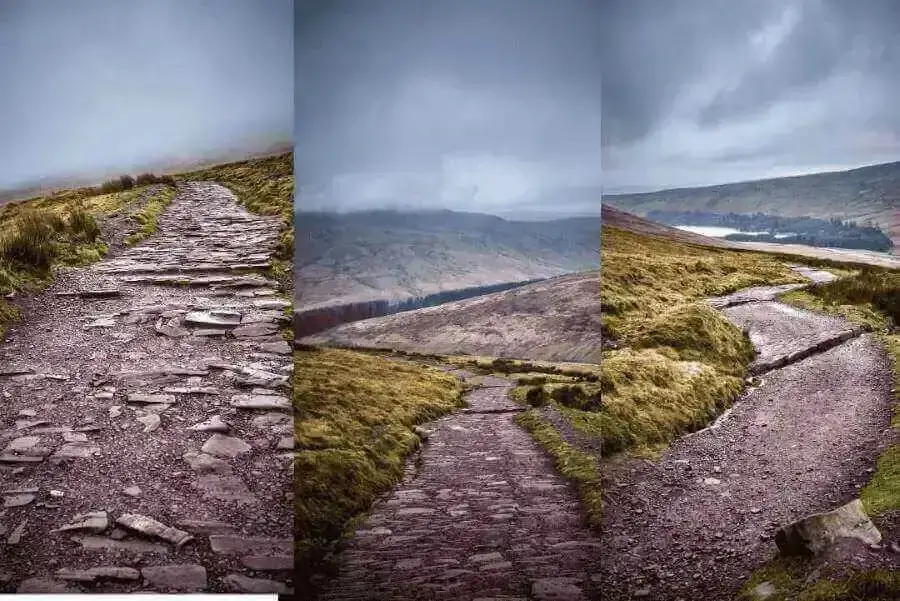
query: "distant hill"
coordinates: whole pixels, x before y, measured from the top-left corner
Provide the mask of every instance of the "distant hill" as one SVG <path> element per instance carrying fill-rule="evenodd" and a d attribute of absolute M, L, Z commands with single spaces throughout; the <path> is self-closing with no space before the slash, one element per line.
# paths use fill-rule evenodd
<path fill-rule="evenodd" d="M 810 216 L 810 217 L 852 219 L 862 223 L 869 219 L 884 231 L 894 242 L 894 254 L 900 254 L 900 161 L 842 171 L 693 188 L 684 188 L 645 193 L 604 195 L 603 203 L 643 216 L 653 210 L 692 210 L 716 212 L 752 213 L 756 212 L 793 217 Z"/>
<path fill-rule="evenodd" d="M 803 245 L 762 242 L 739 242 L 704 236 L 648 220 L 618 209 L 612 206 L 604 204 L 602 210 L 604 229 L 610 227 L 635 233 L 691 244 L 723 248 L 741 249 L 772 253 L 780 253 L 845 262 L 861 263 L 896 269 L 900 269 L 900 257 L 860 250 L 817 248 Z"/>
<path fill-rule="evenodd" d="M 386 347 L 401 350 L 453 354 L 466 354 L 539 360 L 599 363 L 601 353 L 600 310 L 600 271 L 595 270 L 553 278 L 513 289 L 427 308 L 346 324 L 300 340 L 305 343 L 331 344 L 368 347 Z"/>
<path fill-rule="evenodd" d="M 587 217 L 542 221 L 512 221 L 491 215 L 445 211 L 368 211 L 342 214 L 298 212 L 296 217 L 295 256 L 295 310 L 365 301 L 402 299 L 470 287 L 545 278 L 596 268 L 599 262 L 600 217 Z"/>
<path fill-rule="evenodd" d="M 732 248 L 736 245 L 722 239 L 705 236 L 648 220 L 618 209 L 610 205 L 604 204 L 602 208 L 603 225 L 641 234 L 665 238 L 680 242 L 726 248 Z"/>

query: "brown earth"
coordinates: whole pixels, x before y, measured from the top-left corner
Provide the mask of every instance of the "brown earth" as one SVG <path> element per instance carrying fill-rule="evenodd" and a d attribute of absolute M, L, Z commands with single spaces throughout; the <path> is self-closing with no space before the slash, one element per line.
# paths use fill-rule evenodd
<path fill-rule="evenodd" d="M 752 571 L 762 565 L 776 552 L 772 534 L 779 527 L 812 513 L 831 510 L 857 497 L 874 468 L 878 456 L 895 437 L 890 427 L 892 395 L 890 361 L 877 341 L 841 320 L 791 308 L 773 301 L 781 286 L 740 292 L 715 302 L 732 322 L 746 329 L 761 352 L 753 365 L 762 369 L 787 356 L 788 365 L 763 373 L 761 384 L 748 390 L 742 399 L 711 427 L 678 440 L 656 461 L 609 457 L 604 467 L 605 500 L 601 576 L 605 600 L 648 598 L 663 601 L 681 599 L 731 600 Z M 867 551 L 881 557 L 872 563 L 900 565 L 887 549 Z M 812 355 L 801 359 L 804 349 L 811 349 Z"/>
<path fill-rule="evenodd" d="M 300 339 L 301 343 L 377 347 L 432 353 L 482 355 L 541 360 L 583 362 L 599 362 L 601 346 L 599 304 L 600 271 L 592 271 L 553 278 L 506 291 L 421 309 L 345 324 L 316 335 Z"/>
<path fill-rule="evenodd" d="M 229 191 L 214 183 L 187 183 L 159 220 L 157 234 L 88 268 L 66 271 L 44 294 L 17 301 L 25 317 L 9 330 L 0 350 L 0 486 L 5 506 L 0 512 L 0 591 L 13 592 L 288 591 L 292 580 L 292 426 L 288 396 L 291 367 L 290 350 L 279 331 L 287 304 L 274 282 L 254 271 L 265 269 L 277 243 L 279 220 L 247 214 Z M 88 520 L 79 527 L 60 532 L 59 527 Z"/>

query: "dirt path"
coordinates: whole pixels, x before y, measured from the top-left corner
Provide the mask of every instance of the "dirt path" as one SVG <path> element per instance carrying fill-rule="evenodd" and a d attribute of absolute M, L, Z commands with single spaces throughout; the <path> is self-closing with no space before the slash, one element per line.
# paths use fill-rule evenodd
<path fill-rule="evenodd" d="M 599 541 L 586 527 L 577 495 L 558 474 L 548 456 L 512 419 L 521 408 L 507 398 L 510 381 L 484 376 L 483 387 L 468 394 L 469 408 L 430 424 L 433 431 L 416 460 L 410 462 L 404 481 L 386 498 L 376 504 L 367 523 L 356 534 L 341 555 L 341 570 L 320 598 L 324 601 L 375 600 L 422 600 L 527 599 L 588 600 L 601 598 L 593 577 L 599 566 Z"/>
<path fill-rule="evenodd" d="M 266 277 L 250 272 L 265 267 L 278 239 L 278 221 L 248 214 L 225 188 L 208 182 L 184 185 L 159 222 L 159 231 L 146 241 L 88 268 L 65 272 L 47 292 L 24 303 L 25 318 L 10 331 L 0 350 L 0 486 L 5 507 L 0 512 L 0 591 L 13 592 L 285 591 L 292 583 L 292 424 L 287 396 L 291 365 L 290 350 L 278 331 L 286 304 Z"/>
<path fill-rule="evenodd" d="M 663 601 L 681 599 L 731 600 L 749 574 L 777 551 L 772 537 L 777 527 L 815 512 L 830 510 L 858 496 L 883 448 L 890 442 L 891 373 L 889 359 L 871 335 L 863 334 L 843 320 L 802 311 L 774 302 L 774 295 L 785 287 L 769 287 L 744 291 L 712 302 L 735 324 L 746 329 L 761 353 L 751 367 L 763 377 L 761 386 L 754 388 L 711 428 L 678 440 L 655 462 L 621 460 L 604 467 L 606 499 L 601 570 L 604 600 L 645 598 Z M 821 272 L 805 273 L 816 279 L 825 279 Z"/>

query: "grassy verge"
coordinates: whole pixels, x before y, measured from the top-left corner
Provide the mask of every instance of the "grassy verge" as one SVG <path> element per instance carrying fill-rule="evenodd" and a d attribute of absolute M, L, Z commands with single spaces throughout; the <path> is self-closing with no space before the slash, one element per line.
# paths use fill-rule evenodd
<path fill-rule="evenodd" d="M 282 231 L 277 250 L 277 257 L 270 274 L 288 288 L 293 286 L 291 271 L 294 241 L 293 202 L 294 181 L 292 152 L 273 156 L 252 159 L 215 166 L 174 176 L 179 181 L 215 181 L 230 189 L 238 199 L 249 211 L 262 215 L 277 216 L 282 219 Z"/>
<path fill-rule="evenodd" d="M 0 295 L 37 292 L 51 282 L 54 268 L 62 266 L 83 266 L 99 260 L 108 249 L 101 236 L 98 220 L 128 205 L 144 188 L 131 188 L 105 193 L 99 188 L 86 188 L 64 191 L 36 198 L 0 205 Z M 0 337 L 9 322 L 18 317 L 16 308 L 0 297 Z"/>
<path fill-rule="evenodd" d="M 135 212 L 131 216 L 139 225 L 139 229 L 125 238 L 125 244 L 131 246 L 147 238 L 156 232 L 159 217 L 173 200 L 176 192 L 174 187 L 167 186 L 148 200 Z"/>
<path fill-rule="evenodd" d="M 421 442 L 412 429 L 414 425 L 434 419 L 461 406 L 461 386 L 455 377 L 435 369 L 348 350 L 308 349 L 295 351 L 293 400 L 295 411 L 295 432 L 297 444 L 295 497 L 296 563 L 311 571 L 354 523 L 354 518 L 368 509 L 376 496 L 390 489 L 402 476 L 405 457 Z"/>
<path fill-rule="evenodd" d="M 617 348 L 603 352 L 602 360 L 602 406 L 595 414 L 575 416 L 574 427 L 603 438 L 605 452 L 650 450 L 687 432 L 701 428 L 730 404 L 742 388 L 742 380 L 755 351 L 745 335 L 703 301 L 707 297 L 727 294 L 746 287 L 805 281 L 778 259 L 764 254 L 696 246 L 603 226 L 601 238 L 601 324 L 605 340 L 614 340 Z"/>
<path fill-rule="evenodd" d="M 850 321 L 867 327 L 877 332 L 893 364 L 895 401 L 892 425 L 900 429 L 900 333 L 896 328 L 900 318 L 900 273 L 863 268 L 840 280 L 781 295 L 780 300 L 798 307 L 843 316 Z M 820 574 L 816 565 L 802 560 L 778 557 L 753 574 L 742 591 L 742 599 L 755 599 L 751 591 L 762 582 L 770 582 L 776 591 L 771 601 L 799 600 L 804 601 L 850 601 L 866 599 L 900 599 L 900 573 L 880 570 L 856 570 L 846 574 Z M 860 498 L 868 514 L 873 517 L 891 511 L 900 511 L 900 444 L 888 447 L 879 459 L 873 477 L 860 492 Z"/>
<path fill-rule="evenodd" d="M 554 459 L 559 472 L 578 486 L 582 501 L 587 511 L 590 522 L 595 528 L 600 529 L 602 512 L 600 471 L 596 457 L 583 452 L 565 442 L 554 427 L 543 421 L 536 410 L 531 410 L 518 415 L 515 421 L 530 433 Z"/>

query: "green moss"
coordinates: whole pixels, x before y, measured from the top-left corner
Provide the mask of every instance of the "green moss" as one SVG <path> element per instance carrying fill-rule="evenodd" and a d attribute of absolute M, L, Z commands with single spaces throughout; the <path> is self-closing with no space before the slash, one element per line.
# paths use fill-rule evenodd
<path fill-rule="evenodd" d="M 773 586 L 775 594 L 769 597 L 767 601 L 893 601 L 900 597 L 900 573 L 885 570 L 855 571 L 839 576 L 829 573 L 822 573 L 806 560 L 793 558 L 776 558 L 754 573 L 742 588 L 738 596 L 738 601 L 753 601 L 758 598 L 751 592 L 760 584 L 767 582 Z"/>

